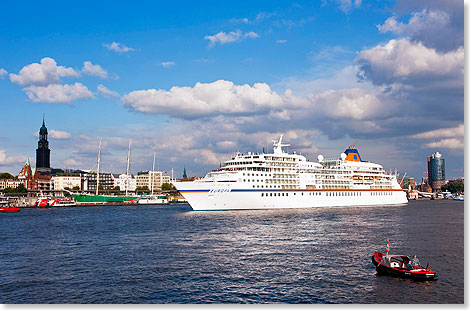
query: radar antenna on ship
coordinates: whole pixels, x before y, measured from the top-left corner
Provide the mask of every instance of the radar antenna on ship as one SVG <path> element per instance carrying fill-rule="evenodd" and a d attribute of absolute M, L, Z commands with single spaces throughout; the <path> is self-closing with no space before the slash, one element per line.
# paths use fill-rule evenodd
<path fill-rule="evenodd" d="M 274 154 L 281 154 L 283 153 L 282 148 L 284 146 L 290 146 L 290 144 L 282 144 L 283 135 L 281 135 L 279 139 L 279 141 L 273 140 L 273 144 Z"/>

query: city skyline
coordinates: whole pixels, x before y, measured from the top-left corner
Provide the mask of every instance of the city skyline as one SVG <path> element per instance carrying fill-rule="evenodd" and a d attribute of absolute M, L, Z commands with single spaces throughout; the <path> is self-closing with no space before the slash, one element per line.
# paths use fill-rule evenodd
<path fill-rule="evenodd" d="M 64 3 L 46 5 L 30 3 L 24 11 L 14 2 L 5 5 L 10 14 L 0 21 L 5 34 L 0 41 L 5 48 L 0 51 L 0 105 L 5 116 L 0 137 L 0 170 L 17 175 L 28 156 L 34 166 L 34 153 L 43 114 L 48 128 L 52 168 L 95 170 L 99 139 L 103 137 L 102 171 L 117 173 L 125 171 L 128 142 L 132 137 L 132 173 L 151 169 L 155 151 L 159 170 L 169 172 L 174 169 L 176 178 L 186 168 L 189 176 L 201 176 L 237 152 L 271 150 L 271 141 L 282 133 L 295 150 L 314 162 L 319 154 L 337 158 L 351 143 L 357 146 L 362 158 L 420 180 L 427 168 L 425 158 L 437 150 L 446 157 L 446 178 L 462 176 L 464 164 L 464 53 L 463 2 L 415 1 L 411 4 L 404 1 L 367 2 L 363 1 L 324 1 L 313 2 L 242 2 L 229 4 L 205 2 L 189 8 L 187 2 L 159 3 L 144 3 L 140 6 L 126 7 L 122 4 L 94 3 L 92 11 L 87 1 L 72 9 Z"/>

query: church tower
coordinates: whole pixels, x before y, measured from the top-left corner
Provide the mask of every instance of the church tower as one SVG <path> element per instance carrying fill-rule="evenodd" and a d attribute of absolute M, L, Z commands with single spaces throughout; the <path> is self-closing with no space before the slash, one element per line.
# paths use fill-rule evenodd
<path fill-rule="evenodd" d="M 40 170 L 44 172 L 49 172 L 49 174 L 51 170 L 50 165 L 50 151 L 48 142 L 47 137 L 48 133 L 47 129 L 45 125 L 44 116 L 43 118 L 43 123 L 41 129 L 40 127 L 39 136 L 38 147 L 36 151 L 36 166 L 37 170 Z"/>

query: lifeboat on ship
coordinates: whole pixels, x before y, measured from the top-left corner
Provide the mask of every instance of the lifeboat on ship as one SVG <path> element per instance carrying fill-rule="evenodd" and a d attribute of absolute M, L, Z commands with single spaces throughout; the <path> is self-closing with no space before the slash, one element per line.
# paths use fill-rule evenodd
<path fill-rule="evenodd" d="M 374 265 L 378 273 L 387 275 L 396 276 L 404 278 L 408 278 L 416 280 L 437 280 L 437 276 L 435 271 L 430 270 L 428 266 L 424 267 L 419 265 L 412 268 L 408 268 L 408 264 L 410 263 L 411 259 L 410 257 L 403 255 L 393 255 L 385 254 L 375 251 L 371 258 Z"/>

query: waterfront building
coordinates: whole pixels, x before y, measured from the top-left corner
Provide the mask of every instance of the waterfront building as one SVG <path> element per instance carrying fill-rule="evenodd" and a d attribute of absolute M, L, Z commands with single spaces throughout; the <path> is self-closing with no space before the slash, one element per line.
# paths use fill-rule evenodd
<path fill-rule="evenodd" d="M 13 178 L 9 178 L 7 179 L 0 179 L 0 191 L 1 191 L 7 188 L 16 188 L 21 184 L 23 184 L 25 187 L 26 189 L 26 180 L 24 179 Z"/>
<path fill-rule="evenodd" d="M 171 184 L 170 181 L 170 176 L 166 175 L 163 175 L 162 178 L 162 184 L 166 183 Z"/>
<path fill-rule="evenodd" d="M 170 180 L 169 176 L 167 176 L 163 175 L 163 172 L 159 171 L 140 171 L 142 172 L 138 172 L 136 179 L 136 186 L 141 188 L 143 187 L 147 187 L 151 192 L 152 188 L 155 191 L 160 191 L 163 183 L 168 182 L 168 184 Z"/>
<path fill-rule="evenodd" d="M 124 174 L 120 174 L 119 177 L 118 181 L 118 185 L 120 189 L 120 191 L 124 192 L 125 191 L 135 192 L 137 187 L 137 183 L 135 178 L 131 175 Z"/>
<path fill-rule="evenodd" d="M 26 189 L 31 190 L 33 189 L 33 177 L 36 169 L 31 167 L 30 162 L 28 157 L 23 167 L 18 175 L 18 179 L 22 180 L 24 184 Z"/>
<path fill-rule="evenodd" d="M 80 172 L 81 182 L 81 189 L 84 191 L 96 193 L 96 187 L 97 181 L 96 179 L 97 173 L 92 171 L 85 171 L 81 173 Z M 100 173 L 99 176 L 99 185 L 104 189 L 112 189 L 114 186 L 114 179 L 110 173 Z"/>
<path fill-rule="evenodd" d="M 51 179 L 50 168 L 42 168 L 46 170 L 39 170 L 36 168 L 31 167 L 28 157 L 17 178 L 22 181 L 25 186 L 26 190 L 37 190 L 41 191 L 43 190 L 47 191 L 52 188 L 51 183 Z"/>
<path fill-rule="evenodd" d="M 52 178 L 53 182 L 53 186 L 54 190 L 62 190 L 67 189 L 71 190 L 78 187 L 79 191 L 81 188 L 81 179 L 80 174 L 70 174 L 66 175 L 57 175 Z"/>
<path fill-rule="evenodd" d="M 439 190 L 445 183 L 445 160 L 442 155 L 442 154 L 437 151 L 427 158 L 428 168 L 428 183 L 431 187 L 433 191 Z"/>

